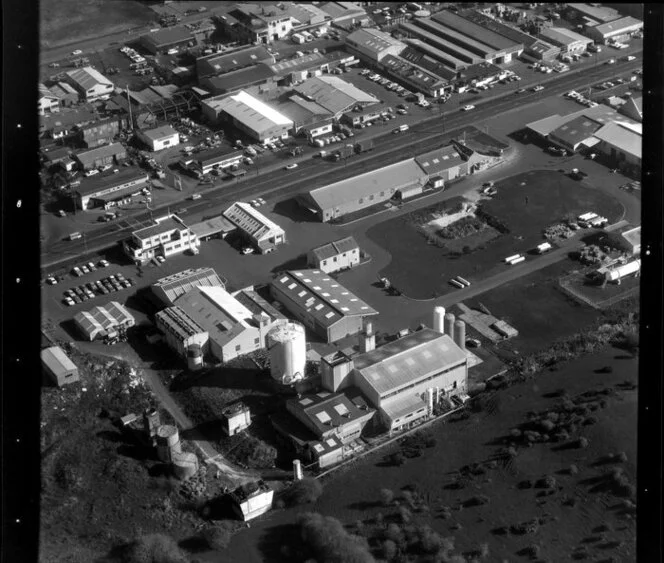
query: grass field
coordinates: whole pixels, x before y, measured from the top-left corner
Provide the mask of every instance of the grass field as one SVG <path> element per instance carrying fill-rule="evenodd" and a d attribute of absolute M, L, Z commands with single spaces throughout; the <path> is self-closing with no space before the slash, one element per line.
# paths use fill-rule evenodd
<path fill-rule="evenodd" d="M 381 503 L 380 489 L 390 489 L 403 506 L 409 504 L 402 494 L 405 488 L 412 487 L 425 499 L 428 510 L 411 509 L 412 523 L 428 525 L 442 536 L 455 538 L 456 552 L 468 555 L 482 543 L 488 543 L 491 561 L 528 561 L 521 550 L 535 544 L 540 548 L 539 561 L 567 561 L 576 549 L 584 547 L 592 561 L 609 561 L 612 555 L 622 561 L 634 560 L 635 535 L 633 515 L 623 508 L 623 499 L 598 485 L 602 475 L 619 465 L 631 483 L 635 480 L 637 395 L 635 390 L 624 390 L 619 384 L 627 380 L 636 382 L 636 359 L 622 359 L 617 350 L 609 348 L 602 352 L 567 364 L 558 371 L 541 373 L 536 382 L 530 381 L 496 393 L 489 403 L 489 408 L 465 421 L 445 423 L 433 428 L 438 444 L 399 468 L 383 462 L 389 451 L 382 451 L 325 483 L 324 496 L 314 505 L 305 508 L 340 519 L 353 532 L 359 519 L 373 536 L 376 516 L 382 512 L 386 522 L 399 522 L 398 507 Z M 583 392 L 607 389 L 604 406 L 593 411 L 594 424 L 580 427 L 577 434 L 590 440 L 587 449 L 560 448 L 560 444 L 536 443 L 531 447 L 519 448 L 517 457 L 509 463 L 492 463 L 511 429 L 526 422 L 528 411 L 547 411 L 555 408 L 562 400 L 553 396 L 563 387 L 571 398 L 578 398 Z M 220 561 L 286 561 L 268 550 L 279 544 L 272 541 L 286 532 L 296 517 L 295 511 L 275 513 L 237 536 Z M 541 519 L 537 531 L 530 534 L 500 533 L 499 527 L 515 525 L 536 518 Z M 524 488 L 523 481 L 535 482 L 547 474 L 557 482 L 551 492 L 544 494 L 540 488 Z M 608 453 L 626 453 L 626 463 L 607 463 L 603 459 Z M 470 499 L 480 495 L 487 497 L 489 502 L 481 506 L 463 506 Z M 481 466 L 476 475 L 470 475 L 462 468 L 476 463 Z M 569 469 L 574 463 L 579 474 L 570 474 Z M 612 367 L 612 373 L 599 373 L 606 366 Z"/>
<path fill-rule="evenodd" d="M 155 13 L 145 5 L 133 0 L 114 0 L 111 7 L 107 0 L 40 0 L 40 37 L 42 45 L 46 47 L 53 47 L 141 26 L 155 20 Z"/>
<path fill-rule="evenodd" d="M 559 221 L 568 213 L 578 215 L 590 210 L 605 216 L 612 222 L 620 218 L 623 208 L 608 196 L 596 190 L 588 188 L 556 171 L 536 171 L 514 176 L 498 183 L 498 195 L 482 204 L 482 209 L 502 222 L 509 228 L 510 232 L 487 242 L 468 254 L 460 254 L 447 248 L 442 249 L 428 244 L 408 216 L 395 218 L 381 223 L 368 230 L 367 235 L 392 255 L 392 262 L 381 273 L 410 298 L 424 299 L 445 294 L 454 290 L 448 283 L 449 278 L 460 275 L 472 281 L 487 277 L 502 269 L 501 259 L 509 255 L 530 250 L 543 241 L 542 231 L 548 226 Z M 417 214 L 427 213 L 426 208 Z"/>

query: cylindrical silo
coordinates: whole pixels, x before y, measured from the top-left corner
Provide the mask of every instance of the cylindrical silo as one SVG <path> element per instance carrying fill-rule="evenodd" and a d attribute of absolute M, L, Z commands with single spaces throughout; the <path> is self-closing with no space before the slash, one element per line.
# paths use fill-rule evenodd
<path fill-rule="evenodd" d="M 449 336 L 453 338 L 455 315 L 451 313 L 447 313 L 444 317 L 444 333 Z"/>
<path fill-rule="evenodd" d="M 466 326 L 464 320 L 457 320 L 454 325 L 455 326 L 454 337 L 455 342 L 461 349 L 465 349 L 466 331 Z"/>
<path fill-rule="evenodd" d="M 284 384 L 291 384 L 304 378 L 306 359 L 306 345 L 305 330 L 302 325 L 292 322 L 283 322 L 272 328 L 267 335 L 267 345 L 270 352 L 271 374 L 274 379 Z"/>
<path fill-rule="evenodd" d="M 430 414 L 433 410 L 434 389 L 432 388 L 428 388 L 427 391 L 427 405 L 428 411 Z"/>
<path fill-rule="evenodd" d="M 172 460 L 172 454 L 181 452 L 181 448 L 180 444 L 178 431 L 176 427 L 171 425 L 162 425 L 157 430 L 156 440 L 157 444 L 157 455 L 160 460 L 168 462 Z"/>
<path fill-rule="evenodd" d="M 181 453 L 172 453 L 172 462 L 173 472 L 176 477 L 181 480 L 187 480 L 196 474 L 199 468 L 198 459 L 194 453 L 181 452 Z"/>
<path fill-rule="evenodd" d="M 293 468 L 294 480 L 297 481 L 302 480 L 303 476 L 302 472 L 301 463 L 299 459 L 294 459 L 293 462 Z"/>
<path fill-rule="evenodd" d="M 433 330 L 440 333 L 444 333 L 444 326 L 445 308 L 441 306 L 435 306 L 433 314 Z"/>
<path fill-rule="evenodd" d="M 203 354 L 201 346 L 198 344 L 191 344 L 187 349 L 187 358 L 188 368 L 193 371 L 194 370 L 200 370 L 203 366 Z"/>

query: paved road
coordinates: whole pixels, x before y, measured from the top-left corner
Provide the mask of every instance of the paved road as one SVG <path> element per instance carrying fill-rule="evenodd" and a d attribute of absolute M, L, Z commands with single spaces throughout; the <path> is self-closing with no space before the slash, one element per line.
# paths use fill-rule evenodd
<path fill-rule="evenodd" d="M 204 192 L 204 199 L 196 202 L 184 202 L 179 205 L 188 211 L 187 217 L 197 213 L 215 212 L 235 201 L 274 196 L 284 199 L 321 185 L 359 174 L 440 146 L 458 130 L 496 115 L 515 111 L 527 105 L 544 102 L 547 97 L 556 96 L 572 88 L 577 89 L 600 80 L 629 72 L 641 66 L 640 60 L 612 65 L 600 65 L 586 70 L 581 74 L 566 74 L 555 76 L 543 92 L 536 93 L 529 91 L 522 94 L 504 94 L 498 99 L 478 102 L 476 111 L 466 113 L 455 110 L 440 115 L 437 110 L 432 110 L 432 116 L 425 121 L 412 125 L 408 132 L 396 135 L 387 133 L 377 139 L 377 149 L 367 154 L 353 157 L 343 164 L 326 162 L 308 157 L 299 161 L 299 167 L 291 171 L 282 171 L 283 164 L 277 164 L 247 175 L 245 179 L 223 182 Z M 43 250 L 41 262 L 46 270 L 93 252 L 98 252 L 114 245 L 131 232 L 132 228 L 129 223 L 105 226 L 87 233 L 83 242 L 60 241 Z M 148 212 L 133 217 L 138 221 L 147 221 L 151 217 Z M 515 129 L 520 124 L 515 117 Z"/>

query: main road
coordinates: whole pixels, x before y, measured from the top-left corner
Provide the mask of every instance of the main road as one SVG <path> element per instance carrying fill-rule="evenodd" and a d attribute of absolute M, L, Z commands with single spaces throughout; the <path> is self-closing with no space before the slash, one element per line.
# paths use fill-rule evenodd
<path fill-rule="evenodd" d="M 273 196 L 285 199 L 320 186 L 360 174 L 441 146 L 460 132 L 462 128 L 495 116 L 517 110 L 527 105 L 542 103 L 547 99 L 572 89 L 578 89 L 605 79 L 631 72 L 641 67 L 641 60 L 621 62 L 611 65 L 602 64 L 588 69 L 583 74 L 565 74 L 543 81 L 546 85 L 544 91 L 534 92 L 530 89 L 522 93 L 510 92 L 495 98 L 476 102 L 476 109 L 466 113 L 458 109 L 442 112 L 443 106 L 433 106 L 431 115 L 418 123 L 412 124 L 408 131 L 398 134 L 387 133 L 374 139 L 377 147 L 374 151 L 336 163 L 305 157 L 299 160 L 299 167 L 291 171 L 281 170 L 283 165 L 262 169 L 239 180 L 226 181 L 206 191 L 203 200 L 182 202 L 180 212 L 190 214 L 212 212 L 230 204 L 234 201 Z M 105 226 L 87 233 L 82 241 L 59 241 L 44 249 L 40 260 L 44 269 L 52 270 L 86 254 L 104 250 L 115 245 L 132 231 L 132 225 L 126 222 Z M 133 217 L 136 221 L 148 221 L 152 213 L 147 212 Z M 522 125 L 515 116 L 515 129 Z"/>

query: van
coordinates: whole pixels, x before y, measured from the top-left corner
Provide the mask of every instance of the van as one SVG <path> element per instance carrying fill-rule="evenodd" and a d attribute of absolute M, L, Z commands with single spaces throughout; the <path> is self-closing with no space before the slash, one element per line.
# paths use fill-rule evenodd
<path fill-rule="evenodd" d="M 76 233 L 71 233 L 69 236 L 69 240 L 71 241 L 75 240 L 80 239 L 82 238 L 82 234 L 79 232 L 74 232 Z"/>
<path fill-rule="evenodd" d="M 406 124 L 402 124 L 404 125 L 400 125 L 396 130 L 395 128 L 394 133 L 398 133 L 407 131 L 409 128 L 410 127 Z"/>

